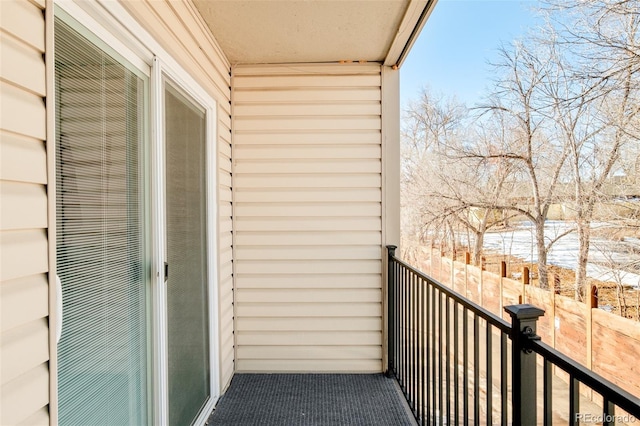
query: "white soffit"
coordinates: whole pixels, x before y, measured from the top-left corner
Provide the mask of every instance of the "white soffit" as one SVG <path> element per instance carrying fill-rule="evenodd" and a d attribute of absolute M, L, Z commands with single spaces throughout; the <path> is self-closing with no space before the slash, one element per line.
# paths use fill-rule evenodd
<path fill-rule="evenodd" d="M 292 63 L 357 61 L 379 62 L 391 65 L 396 63 L 419 30 L 434 3 L 427 0 L 192 0 L 196 6 L 229 60 L 233 64 Z"/>

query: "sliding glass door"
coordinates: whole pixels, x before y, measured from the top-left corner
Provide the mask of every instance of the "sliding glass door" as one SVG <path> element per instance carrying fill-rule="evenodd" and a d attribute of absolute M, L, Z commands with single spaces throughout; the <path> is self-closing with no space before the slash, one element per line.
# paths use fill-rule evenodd
<path fill-rule="evenodd" d="M 135 425 L 161 424 L 180 425 L 203 424 L 208 410 L 212 410 L 217 390 L 215 297 L 215 205 L 207 205 L 215 200 L 215 155 L 207 147 L 207 135 L 215 134 L 215 104 L 188 73 L 139 48 L 146 60 L 120 42 L 122 34 L 110 39 L 107 29 L 97 31 L 119 48 L 118 52 L 91 31 L 85 21 L 79 24 L 65 8 L 57 7 L 55 22 L 56 211 L 56 261 L 62 296 L 62 331 L 58 346 L 58 408 L 60 425 Z"/>
<path fill-rule="evenodd" d="M 63 314 L 62 333 L 58 348 L 59 424 L 64 425 L 141 425 L 149 423 L 148 386 L 149 353 L 147 296 L 149 281 L 148 247 L 145 242 L 146 228 L 145 184 L 143 169 L 147 87 L 148 79 L 136 72 L 113 52 L 108 53 L 57 18 L 55 28 L 56 127 L 56 197 L 57 271 L 62 286 Z"/>
<path fill-rule="evenodd" d="M 169 82 L 165 80 L 164 93 L 166 219 L 167 287 L 168 405 L 170 425 L 189 425 L 193 422 L 209 399 L 211 387 L 210 366 L 207 252 L 206 157 L 205 147 L 206 137 L 206 112 Z"/>

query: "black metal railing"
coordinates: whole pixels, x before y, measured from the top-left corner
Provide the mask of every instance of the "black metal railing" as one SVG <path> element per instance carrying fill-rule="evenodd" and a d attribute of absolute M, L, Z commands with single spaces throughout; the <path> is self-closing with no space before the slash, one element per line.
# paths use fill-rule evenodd
<path fill-rule="evenodd" d="M 388 246 L 388 374 L 396 378 L 419 424 L 529 425 L 544 424 L 578 424 L 582 423 L 619 424 L 640 422 L 640 400 L 617 386 L 542 342 L 536 334 L 536 321 L 545 312 L 528 304 L 508 306 L 504 309 L 511 317 L 511 324 L 395 257 L 395 246 Z"/>

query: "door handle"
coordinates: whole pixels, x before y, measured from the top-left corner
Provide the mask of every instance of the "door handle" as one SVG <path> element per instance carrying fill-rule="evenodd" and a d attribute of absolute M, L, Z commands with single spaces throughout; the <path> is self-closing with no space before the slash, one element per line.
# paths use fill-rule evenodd
<path fill-rule="evenodd" d="M 63 296 L 61 280 L 57 274 L 55 275 L 56 297 L 56 344 L 58 344 L 61 338 L 62 333 L 63 319 Z"/>

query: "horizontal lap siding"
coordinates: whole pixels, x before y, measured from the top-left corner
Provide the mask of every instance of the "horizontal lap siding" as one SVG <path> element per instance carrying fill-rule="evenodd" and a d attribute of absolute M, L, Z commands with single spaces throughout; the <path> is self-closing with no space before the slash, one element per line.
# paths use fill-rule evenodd
<path fill-rule="evenodd" d="M 373 65 L 336 65 L 297 66 L 237 66 L 233 72 L 234 149 L 233 154 L 234 191 L 234 230 L 237 365 L 239 371 L 363 372 L 380 371 L 382 359 L 382 287 L 381 234 L 382 230 L 381 147 L 381 84 L 380 67 Z"/>
<path fill-rule="evenodd" d="M 45 23 L 42 6 L 26 0 L 3 0 L 0 4 L 0 118 L 0 375 L 0 424 L 48 424 L 49 384 L 49 355 L 48 300 L 49 296 L 48 267 L 48 237 L 46 118 L 45 111 L 46 81 L 44 55 L 45 49 Z"/>
<path fill-rule="evenodd" d="M 218 109 L 218 162 L 219 166 L 218 187 L 218 193 L 219 217 L 218 226 L 219 244 L 218 248 L 219 306 L 219 313 L 221 386 L 227 386 L 235 370 L 235 355 L 233 297 L 233 266 L 232 243 L 232 218 L 230 212 L 232 203 L 231 170 L 232 166 L 231 161 L 230 91 L 227 91 L 229 97 L 224 103 L 220 102 Z"/>
<path fill-rule="evenodd" d="M 201 85 L 217 101 L 217 150 L 218 164 L 217 201 L 219 218 L 218 223 L 218 266 L 219 336 L 220 384 L 223 389 L 227 386 L 234 372 L 233 296 L 232 256 L 231 179 L 231 139 L 230 66 L 214 39 L 190 2 L 140 0 L 142 1 L 122 1 L 123 5 Z"/>

